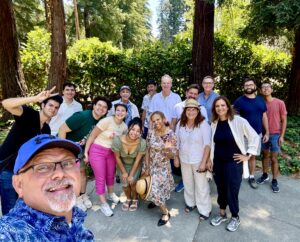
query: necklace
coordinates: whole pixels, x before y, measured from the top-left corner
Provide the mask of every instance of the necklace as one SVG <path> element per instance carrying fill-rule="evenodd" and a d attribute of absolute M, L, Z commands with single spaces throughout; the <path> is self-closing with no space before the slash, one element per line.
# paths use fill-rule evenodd
<path fill-rule="evenodd" d="M 186 133 L 191 134 L 189 133 L 193 132 L 194 129 L 192 128 L 188 128 L 190 127 L 185 126 L 184 129 Z"/>

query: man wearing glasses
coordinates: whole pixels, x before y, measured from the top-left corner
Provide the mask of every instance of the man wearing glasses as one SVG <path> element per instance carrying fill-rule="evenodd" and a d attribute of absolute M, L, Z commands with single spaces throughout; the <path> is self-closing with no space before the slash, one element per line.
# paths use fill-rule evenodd
<path fill-rule="evenodd" d="M 214 101 L 214 100 L 220 95 L 213 91 L 214 85 L 214 81 L 213 77 L 209 76 L 205 76 L 202 82 L 202 86 L 204 90 L 204 91 L 199 94 L 198 101 L 200 104 L 206 108 L 208 121 L 210 123 L 212 111 L 212 105 Z"/>
<path fill-rule="evenodd" d="M 239 113 L 241 117 L 245 118 L 256 132 L 262 137 L 262 142 L 265 143 L 269 140 L 269 132 L 268 121 L 266 112 L 267 110 L 266 104 L 261 96 L 256 96 L 256 84 L 254 78 L 246 78 L 244 81 L 244 95 L 235 100 L 234 105 L 235 110 Z M 249 170 L 250 176 L 248 182 L 251 188 L 256 189 L 257 185 L 254 176 L 255 169 L 256 163 L 256 158 L 253 154 L 248 162 L 249 166 Z M 260 145 L 257 152 L 259 154 L 261 149 Z"/>
<path fill-rule="evenodd" d="M 82 210 L 74 206 L 80 190 L 80 165 L 78 155 L 81 151 L 80 146 L 71 141 L 63 139 L 47 134 L 41 134 L 31 139 L 22 145 L 17 156 L 13 172 L 13 185 L 19 197 L 14 208 L 6 215 L 0 219 L 0 239 L 6 241 L 93 241 L 93 234 L 82 226 L 86 215 Z"/>
<path fill-rule="evenodd" d="M 279 174 L 278 155 L 280 152 L 280 147 L 283 143 L 287 124 L 287 113 L 285 103 L 281 100 L 277 98 L 272 97 L 273 90 L 270 83 L 263 83 L 261 87 L 261 92 L 264 97 L 266 103 L 267 109 L 267 114 L 270 134 L 268 142 L 262 144 L 263 161 L 262 163 L 263 173 L 261 177 L 257 179 L 257 184 L 262 184 L 269 180 L 268 173 L 269 165 L 271 162 L 272 177 L 271 188 L 274 193 L 278 193 L 280 190 L 278 184 L 277 178 Z"/>

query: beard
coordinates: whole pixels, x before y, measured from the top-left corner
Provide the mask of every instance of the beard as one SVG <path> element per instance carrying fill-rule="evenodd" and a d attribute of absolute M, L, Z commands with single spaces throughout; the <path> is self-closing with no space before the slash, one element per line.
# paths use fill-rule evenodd
<path fill-rule="evenodd" d="M 256 88 L 250 89 L 252 88 L 246 88 L 248 89 L 244 89 L 244 93 L 247 94 L 252 94 L 256 92 Z"/>
<path fill-rule="evenodd" d="M 76 202 L 76 195 L 74 191 L 74 186 L 73 182 L 68 179 L 65 179 L 61 180 L 48 183 L 43 190 L 46 191 L 48 204 L 51 210 L 52 210 L 59 213 L 65 212 L 69 212 L 75 206 Z M 64 192 L 60 192 L 56 193 L 49 190 L 54 189 L 57 187 L 63 187 L 61 186 L 66 187 L 66 188 Z"/>

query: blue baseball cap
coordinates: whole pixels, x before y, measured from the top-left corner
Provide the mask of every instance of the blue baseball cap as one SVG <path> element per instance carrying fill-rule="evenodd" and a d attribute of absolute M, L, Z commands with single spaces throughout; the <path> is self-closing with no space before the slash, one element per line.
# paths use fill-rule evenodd
<path fill-rule="evenodd" d="M 49 134 L 42 134 L 37 136 L 36 136 L 25 143 L 20 147 L 15 163 L 14 168 L 14 174 L 17 174 L 19 171 L 21 169 L 26 165 L 28 161 L 32 158 L 38 153 L 43 150 L 51 148 L 64 148 L 72 152 L 76 157 L 80 154 L 82 150 L 79 144 L 76 144 L 75 142 L 65 139 L 60 138 Z"/>

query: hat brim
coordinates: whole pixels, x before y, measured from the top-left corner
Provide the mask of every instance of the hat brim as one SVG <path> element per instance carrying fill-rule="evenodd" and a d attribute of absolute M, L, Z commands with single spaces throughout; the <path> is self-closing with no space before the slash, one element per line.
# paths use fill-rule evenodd
<path fill-rule="evenodd" d="M 144 179 L 146 183 L 146 187 L 149 188 L 145 191 L 147 192 L 143 194 L 139 194 L 142 199 L 145 200 L 147 199 L 151 191 L 152 187 L 152 178 L 149 174 L 150 181 L 149 179 L 149 184 L 147 184 L 147 180 L 146 178 L 148 177 L 141 177 L 141 179 Z"/>
<path fill-rule="evenodd" d="M 78 146 L 74 143 L 70 141 L 66 140 L 52 140 L 54 141 L 50 141 L 44 145 L 43 145 L 40 147 L 27 158 L 27 160 L 23 166 L 16 170 L 14 170 L 14 173 L 17 174 L 32 158 L 36 155 L 44 150 L 54 148 L 63 148 L 72 152 L 76 157 L 80 154 L 82 150 L 81 150 L 80 146 Z"/>

